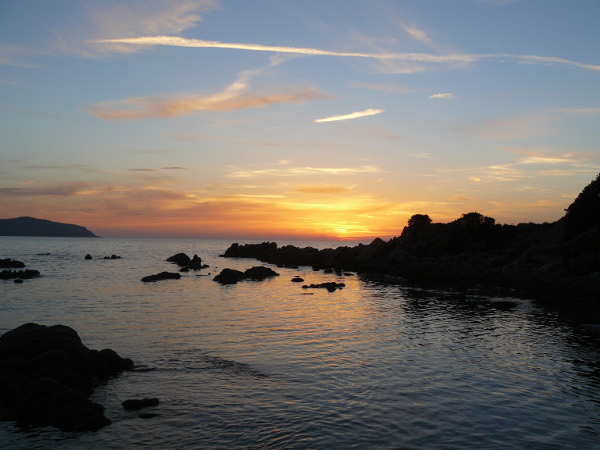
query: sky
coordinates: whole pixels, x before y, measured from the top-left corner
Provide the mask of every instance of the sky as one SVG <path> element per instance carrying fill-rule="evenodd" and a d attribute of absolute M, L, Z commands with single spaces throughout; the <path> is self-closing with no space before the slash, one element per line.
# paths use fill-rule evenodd
<path fill-rule="evenodd" d="M 94 1 L 80 0 L 0 0 L 0 218 L 29 216 L 82 225 L 104 237 L 145 237 L 357 239 L 398 236 L 412 214 L 428 214 L 434 222 L 449 222 L 473 210 L 496 219 L 496 223 L 551 222 L 559 219 L 576 196 L 600 172 L 600 2 L 596 0 L 271 0 Z"/>

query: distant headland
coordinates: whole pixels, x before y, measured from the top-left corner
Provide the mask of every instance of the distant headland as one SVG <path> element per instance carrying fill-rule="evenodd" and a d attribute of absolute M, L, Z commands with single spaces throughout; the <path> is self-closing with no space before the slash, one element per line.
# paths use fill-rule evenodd
<path fill-rule="evenodd" d="M 0 219 L 0 236 L 26 236 L 49 237 L 99 237 L 85 227 L 77 225 L 55 222 L 47 220 L 30 217 L 19 217 L 8 219 Z"/>

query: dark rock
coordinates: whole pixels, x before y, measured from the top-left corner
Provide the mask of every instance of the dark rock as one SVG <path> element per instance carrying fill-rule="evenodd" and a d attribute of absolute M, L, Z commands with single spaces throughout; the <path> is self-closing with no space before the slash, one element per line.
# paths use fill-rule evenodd
<path fill-rule="evenodd" d="M 170 257 L 165 261 L 169 262 L 174 263 L 181 267 L 185 267 L 186 266 L 190 263 L 191 259 L 184 253 L 179 253 Z"/>
<path fill-rule="evenodd" d="M 126 400 L 121 404 L 124 408 L 130 411 L 136 411 L 144 408 L 151 407 L 159 405 L 159 400 L 156 398 L 146 398 L 142 399 L 130 399 Z"/>
<path fill-rule="evenodd" d="M 271 269 L 263 266 L 255 266 L 243 272 L 238 270 L 226 268 L 222 270 L 220 274 L 214 277 L 213 280 L 223 284 L 234 284 L 240 281 L 245 280 L 262 281 L 267 278 L 272 277 L 279 276 L 279 274 Z"/>
<path fill-rule="evenodd" d="M 0 279 L 29 279 L 33 278 L 40 277 L 40 272 L 36 270 L 28 269 L 23 270 L 2 270 L 0 273 Z"/>
<path fill-rule="evenodd" d="M 304 279 L 298 276 L 296 276 L 290 281 L 295 282 L 304 282 Z"/>
<path fill-rule="evenodd" d="M 200 257 L 196 254 L 195 253 L 193 257 L 189 262 L 186 267 L 189 269 L 196 271 L 205 268 L 210 267 L 207 265 L 202 263 L 202 261 Z"/>
<path fill-rule="evenodd" d="M 244 273 L 240 271 L 234 269 L 224 268 L 218 275 L 213 278 L 213 280 L 218 282 L 224 285 L 229 284 L 235 284 L 240 281 L 244 279 Z"/>
<path fill-rule="evenodd" d="M 0 259 L 0 268 L 23 268 L 26 266 L 23 262 L 15 260 L 9 259 L 11 258 L 7 258 L 5 259 Z"/>
<path fill-rule="evenodd" d="M 95 351 L 87 348 L 73 329 L 62 325 L 48 327 L 30 322 L 0 336 L 0 408 L 3 420 L 15 420 L 21 427 L 38 426 L 52 426 L 64 431 L 93 431 L 110 424 L 110 420 L 104 414 L 104 407 L 91 401 L 89 397 L 98 383 L 133 367 L 133 362 L 129 359 L 122 358 L 110 349 Z"/>
<path fill-rule="evenodd" d="M 161 414 L 156 413 L 144 412 L 140 412 L 139 414 L 138 412 L 138 417 L 142 419 L 148 419 L 153 418 L 160 415 Z"/>
<path fill-rule="evenodd" d="M 261 281 L 267 278 L 279 276 L 279 274 L 272 269 L 267 267 L 261 266 L 255 266 L 246 270 L 244 273 L 244 278 L 247 279 L 257 281 Z"/>
<path fill-rule="evenodd" d="M 186 267 L 181 268 L 179 271 L 179 272 L 184 273 L 186 273 L 190 271 L 190 268 L 186 266 Z"/>
<path fill-rule="evenodd" d="M 109 260 L 122 259 L 120 258 L 122 257 L 114 254 L 110 256 L 104 256 L 104 258 L 102 259 Z"/>
<path fill-rule="evenodd" d="M 91 260 L 92 258 L 93 257 L 89 254 L 86 254 L 85 259 L 87 260 Z"/>
<path fill-rule="evenodd" d="M 14 281 L 15 284 L 21 284 L 25 281 L 23 279 L 19 278 L 15 278 Z"/>
<path fill-rule="evenodd" d="M 326 289 L 330 292 L 334 292 L 338 289 L 342 289 L 346 285 L 344 283 L 326 282 L 318 284 L 303 285 L 302 288 L 305 289 L 322 288 Z"/>
<path fill-rule="evenodd" d="M 167 271 L 144 277 L 140 280 L 143 282 L 154 282 L 163 280 L 174 279 L 180 279 L 181 275 L 178 273 L 174 273 L 166 272 Z"/>

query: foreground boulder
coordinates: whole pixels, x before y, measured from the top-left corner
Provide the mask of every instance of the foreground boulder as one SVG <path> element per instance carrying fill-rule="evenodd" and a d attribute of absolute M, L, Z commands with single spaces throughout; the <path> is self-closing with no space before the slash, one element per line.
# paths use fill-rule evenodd
<path fill-rule="evenodd" d="M 278 276 L 280 275 L 270 268 L 262 266 L 255 266 L 243 272 L 238 270 L 226 268 L 222 270 L 220 274 L 214 277 L 213 280 L 223 284 L 234 284 L 240 281 L 245 280 L 262 281 L 267 278 Z"/>
<path fill-rule="evenodd" d="M 74 329 L 63 325 L 47 326 L 28 323 L 6 333 L 0 337 L 0 419 L 14 421 L 21 427 L 40 426 L 52 426 L 64 431 L 95 431 L 111 423 L 104 414 L 104 406 L 93 402 L 89 398 L 97 384 L 134 367 L 131 359 L 121 358 L 115 351 L 108 349 L 99 351 L 87 349 Z"/>
<path fill-rule="evenodd" d="M 140 280 L 143 282 L 153 282 L 171 279 L 180 279 L 181 275 L 178 273 L 165 272 L 167 271 L 144 277 Z"/>

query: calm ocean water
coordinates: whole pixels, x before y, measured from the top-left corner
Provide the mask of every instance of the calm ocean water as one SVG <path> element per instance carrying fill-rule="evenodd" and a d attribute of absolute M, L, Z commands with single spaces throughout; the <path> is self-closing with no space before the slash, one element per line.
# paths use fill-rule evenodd
<path fill-rule="evenodd" d="M 0 448 L 399 448 L 600 448 L 600 327 L 581 323 L 540 308 L 525 299 L 515 299 L 517 306 L 508 310 L 493 306 L 498 299 L 366 282 L 353 275 L 342 277 L 314 272 L 306 266 L 296 270 L 275 268 L 282 276 L 262 282 L 244 282 L 224 287 L 211 280 L 223 267 L 246 269 L 260 262 L 218 258 L 233 241 L 33 238 L 0 237 L 0 257 L 18 259 L 44 275 L 19 285 L 10 281 L 0 282 L 0 334 L 26 322 L 70 325 L 90 349 L 111 348 L 152 371 L 126 373 L 98 388 L 93 398 L 104 405 L 113 424 L 95 433 L 63 433 L 50 428 L 21 432 L 11 423 L 0 423 Z M 199 255 L 211 268 L 172 280 L 155 283 L 141 283 L 142 276 L 176 268 L 163 260 L 180 251 Z M 147 396 L 160 398 L 157 417 L 145 420 L 121 408 L 122 400 Z M 290 279 L 299 273 L 309 284 L 335 280 L 347 284 L 342 291 L 304 290 Z M 100 259 L 113 253 L 123 257 L 117 261 Z M 325 243 L 299 243 L 324 248 Z M 89 262 L 83 259 L 88 252 L 95 258 Z"/>

